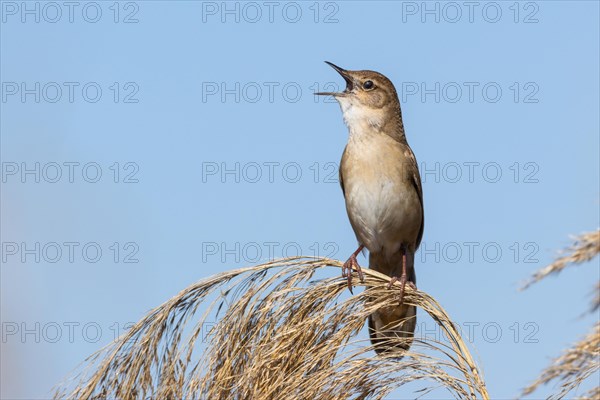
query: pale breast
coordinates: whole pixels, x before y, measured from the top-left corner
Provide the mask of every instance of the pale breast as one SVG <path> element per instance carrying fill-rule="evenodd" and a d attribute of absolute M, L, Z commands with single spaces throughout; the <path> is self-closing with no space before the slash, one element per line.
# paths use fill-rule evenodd
<path fill-rule="evenodd" d="M 403 145 L 382 134 L 351 135 L 342 160 L 342 170 L 348 216 L 359 241 L 367 247 L 370 252 L 377 252 L 384 248 L 388 252 L 397 252 L 402 242 L 414 248 L 421 227 L 422 209 L 418 193 L 413 184 L 411 176 L 407 172 L 407 167 L 412 160 L 406 156 Z"/>

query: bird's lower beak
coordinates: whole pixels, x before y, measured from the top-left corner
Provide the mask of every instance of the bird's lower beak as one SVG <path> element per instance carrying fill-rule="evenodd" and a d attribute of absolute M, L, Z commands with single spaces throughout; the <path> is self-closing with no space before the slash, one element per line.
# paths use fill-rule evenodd
<path fill-rule="evenodd" d="M 345 96 L 353 90 L 353 82 L 351 77 L 349 73 L 344 69 L 330 62 L 324 61 L 329 65 L 341 75 L 344 79 L 346 83 L 346 89 L 342 92 L 318 92 L 314 95 L 330 95 L 336 97 Z"/>

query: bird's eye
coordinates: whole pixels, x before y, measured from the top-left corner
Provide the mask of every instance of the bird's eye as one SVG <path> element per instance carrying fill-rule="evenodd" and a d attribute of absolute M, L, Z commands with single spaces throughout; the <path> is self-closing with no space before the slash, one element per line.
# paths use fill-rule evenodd
<path fill-rule="evenodd" d="M 370 80 L 368 80 L 363 83 L 363 88 L 367 90 L 369 90 L 373 88 L 374 87 L 374 83 Z"/>

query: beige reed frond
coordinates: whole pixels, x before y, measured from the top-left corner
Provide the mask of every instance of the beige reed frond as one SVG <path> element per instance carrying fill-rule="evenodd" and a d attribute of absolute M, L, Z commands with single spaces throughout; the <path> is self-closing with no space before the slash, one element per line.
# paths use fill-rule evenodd
<path fill-rule="evenodd" d="M 561 382 L 559 391 L 548 398 L 551 399 L 561 399 L 578 386 L 590 376 L 600 370 L 600 323 L 597 323 L 589 334 L 581 340 L 577 342 L 570 348 L 552 362 L 531 385 L 523 390 L 523 395 L 528 395 L 542 385 L 555 381 Z M 583 398 L 599 399 L 600 385 L 589 391 Z"/>
<path fill-rule="evenodd" d="M 565 255 L 556 259 L 553 263 L 537 271 L 521 288 L 522 291 L 537 282 L 552 274 L 556 274 L 560 272 L 569 265 L 576 264 L 580 264 L 592 260 L 600 251 L 600 229 L 596 231 L 583 234 L 577 237 L 573 245 L 564 251 Z"/>
<path fill-rule="evenodd" d="M 600 399 L 600 386 L 599 386 L 590 390 L 581 397 L 580 397 L 576 400 L 595 400 Z"/>
<path fill-rule="evenodd" d="M 548 399 L 561 399 L 572 391 L 593 374 L 600 370 L 600 323 L 596 323 L 591 332 L 584 338 L 563 353 L 563 355 L 553 360 L 550 364 L 533 383 L 523 390 L 522 395 L 530 394 L 541 386 L 553 382 L 560 382 L 560 389 Z M 567 254 L 557 259 L 551 264 L 537 271 L 529 281 L 524 285 L 524 289 L 552 274 L 560 272 L 569 265 L 587 262 L 593 259 L 600 251 L 600 230 L 579 235 L 573 246 L 566 251 Z M 581 399 L 600 399 L 600 386 L 596 386 L 587 393 Z M 600 281 L 595 286 L 596 293 L 592 302 L 592 310 L 596 310 L 600 305 Z"/>
<path fill-rule="evenodd" d="M 346 282 L 339 277 L 340 261 L 323 258 L 296 257 L 218 274 L 192 285 L 152 311 L 119 339 L 90 357 L 75 378 L 56 391 L 55 398 L 81 399 L 98 398 L 128 398 L 272 399 L 382 399 L 400 386 L 415 381 L 422 381 L 422 388 L 415 397 L 441 387 L 458 399 L 489 399 L 484 381 L 455 325 L 441 306 L 426 293 L 406 288 L 405 302 L 420 307 L 440 326 L 446 337 L 436 341 L 414 339 L 411 350 L 401 360 L 392 355 L 376 356 L 368 340 L 360 340 L 357 336 L 369 314 L 383 307 L 398 306 L 398 284 L 387 290 L 388 277 L 365 268 L 365 291 L 346 297 Z M 335 277 L 315 278 L 316 273 L 326 272 L 326 268 L 335 268 Z M 211 318 L 214 323 L 207 337 L 205 330 Z"/>

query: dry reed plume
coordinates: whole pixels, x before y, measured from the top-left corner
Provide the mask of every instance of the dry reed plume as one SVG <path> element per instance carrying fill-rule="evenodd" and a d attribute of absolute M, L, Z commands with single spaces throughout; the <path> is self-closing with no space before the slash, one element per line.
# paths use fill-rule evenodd
<path fill-rule="evenodd" d="M 534 274 L 521 288 L 524 289 L 552 274 L 557 274 L 570 265 L 585 263 L 593 259 L 600 251 L 600 230 L 593 232 L 589 232 L 576 237 L 573 245 L 562 252 L 566 253 L 549 265 L 536 271 Z"/>
<path fill-rule="evenodd" d="M 600 370 L 600 322 L 597 322 L 586 336 L 566 350 L 561 356 L 554 359 L 549 366 L 545 368 L 537 379 L 522 391 L 524 396 L 530 394 L 543 385 L 555 382 L 560 384 L 557 392 L 550 396 L 549 399 L 560 399 L 568 394 L 591 376 Z M 537 271 L 524 287 L 526 288 L 552 274 L 556 274 L 570 265 L 578 264 L 590 261 L 600 253 L 600 230 L 580 235 L 572 246 L 565 251 L 566 254 L 557 259 L 551 264 Z M 600 385 L 595 387 L 582 396 L 581 400 L 588 399 L 600 399 Z M 597 310 L 600 304 L 600 281 L 595 286 L 596 293 L 592 303 L 592 311 Z"/>
<path fill-rule="evenodd" d="M 441 306 L 428 294 L 408 288 L 404 300 L 421 308 L 439 325 L 446 337 L 436 341 L 414 338 L 411 350 L 400 360 L 391 356 L 376 356 L 367 339 L 359 341 L 357 334 L 363 327 L 367 316 L 377 309 L 397 305 L 398 285 L 386 290 L 389 277 L 365 268 L 364 292 L 346 298 L 339 297 L 347 291 L 346 281 L 339 277 L 315 279 L 315 272 L 327 267 L 341 268 L 342 263 L 333 259 L 298 257 L 279 260 L 256 266 L 221 273 L 192 285 L 149 313 L 122 337 L 90 357 L 75 378 L 57 391 L 55 398 L 127 398 L 277 399 L 381 399 L 406 383 L 423 380 L 418 396 L 442 387 L 457 399 L 489 399 L 483 379 L 457 329 Z M 215 322 L 207 340 L 203 341 L 203 325 L 214 316 Z"/>

